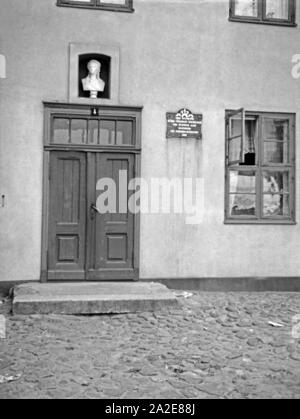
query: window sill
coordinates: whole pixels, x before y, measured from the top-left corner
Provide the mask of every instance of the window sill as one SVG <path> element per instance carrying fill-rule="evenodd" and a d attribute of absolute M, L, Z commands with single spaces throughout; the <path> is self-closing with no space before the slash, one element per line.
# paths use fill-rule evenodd
<path fill-rule="evenodd" d="M 135 11 L 135 9 L 131 8 L 107 6 L 97 6 L 99 7 L 85 5 L 81 4 L 76 5 L 72 4 L 57 4 L 58 7 L 63 7 L 80 9 L 84 9 L 91 10 L 96 11 L 94 10 L 101 11 L 119 12 L 128 13 L 134 13 Z"/>
<path fill-rule="evenodd" d="M 274 219 L 267 220 L 247 219 L 228 219 L 224 221 L 225 226 L 226 225 L 297 225 L 297 222 L 289 219 L 284 220 Z"/>
<path fill-rule="evenodd" d="M 269 21 L 265 20 L 259 20 L 243 18 L 234 17 L 230 17 L 229 20 L 230 22 L 247 23 L 263 25 L 280 26 L 287 27 L 291 27 L 295 28 L 299 25 L 295 24 L 297 23 L 289 22 Z"/>

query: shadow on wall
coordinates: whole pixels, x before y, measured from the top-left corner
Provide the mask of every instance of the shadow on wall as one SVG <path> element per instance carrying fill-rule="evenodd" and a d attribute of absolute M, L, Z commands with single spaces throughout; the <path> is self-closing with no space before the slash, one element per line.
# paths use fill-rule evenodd
<path fill-rule="evenodd" d="M 6 77 L 6 57 L 4 55 L 0 54 L 0 79 L 5 79 Z"/>

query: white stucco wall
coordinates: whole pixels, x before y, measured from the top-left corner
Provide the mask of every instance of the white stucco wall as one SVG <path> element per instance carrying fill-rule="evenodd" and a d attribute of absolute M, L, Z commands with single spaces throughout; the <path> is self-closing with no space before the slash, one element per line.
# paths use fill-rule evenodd
<path fill-rule="evenodd" d="M 56 7 L 56 0 L 1 0 L 0 29 L 0 52 L 7 60 L 6 79 L 0 79 L 0 195 L 5 195 L 5 207 L 0 209 L 0 281 L 37 280 L 40 274 L 42 199 L 43 111 L 42 100 L 68 100 L 68 46 L 70 42 L 88 42 L 120 45 L 121 52 L 120 75 L 120 103 L 124 105 L 144 105 L 143 128 L 142 176 L 146 179 L 159 176 L 189 177 L 203 176 L 205 188 L 205 219 L 200 225 L 186 226 L 184 216 L 143 215 L 141 219 L 141 278 L 201 277 L 300 276 L 300 226 L 248 225 L 224 225 L 224 110 L 243 107 L 248 110 L 289 112 L 297 113 L 297 126 L 300 127 L 300 80 L 295 80 L 291 75 L 293 55 L 300 53 L 300 29 L 228 22 L 228 1 L 176 0 L 135 0 L 135 13 L 131 14 Z M 184 107 L 204 115 L 203 141 L 165 140 L 166 112 L 175 111 Z M 297 221 L 300 221 L 300 170 L 297 174 Z M 300 148 L 297 146 L 297 167 L 300 167 Z M 300 7 L 296 20 L 300 23 Z M 296 143 L 300 137 L 297 128 Z"/>

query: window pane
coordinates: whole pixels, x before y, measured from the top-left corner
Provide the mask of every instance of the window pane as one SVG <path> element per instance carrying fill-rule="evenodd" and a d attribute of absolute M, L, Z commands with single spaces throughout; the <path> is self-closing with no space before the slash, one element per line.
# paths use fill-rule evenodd
<path fill-rule="evenodd" d="M 231 130 L 230 135 L 231 139 L 232 137 L 241 136 L 242 134 L 242 130 L 241 119 L 233 119 L 233 117 L 230 121 L 231 125 Z"/>
<path fill-rule="evenodd" d="M 289 191 L 289 172 L 264 172 L 263 175 L 263 192 L 266 193 L 288 193 Z"/>
<path fill-rule="evenodd" d="M 94 0 L 60 0 L 60 3 L 70 3 L 74 4 L 79 3 L 84 3 L 93 5 Z"/>
<path fill-rule="evenodd" d="M 54 118 L 53 122 L 53 126 L 52 141 L 57 144 L 64 144 L 69 143 L 69 119 L 58 118 Z"/>
<path fill-rule="evenodd" d="M 117 124 L 117 145 L 131 145 L 132 143 L 133 125 L 132 121 L 118 121 Z"/>
<path fill-rule="evenodd" d="M 230 192 L 237 193 L 255 193 L 256 189 L 256 177 L 255 172 L 232 171 L 231 171 L 230 174 Z"/>
<path fill-rule="evenodd" d="M 229 163 L 236 162 L 240 162 L 241 158 L 241 137 L 239 137 L 237 138 L 229 141 Z"/>
<path fill-rule="evenodd" d="M 116 125 L 115 121 L 107 120 L 101 120 L 100 123 L 100 144 L 103 145 L 114 145 L 115 143 L 115 125 Z"/>
<path fill-rule="evenodd" d="M 110 4 L 119 5 L 123 6 L 126 5 L 127 1 L 128 0 L 100 0 L 99 3 L 102 4 Z"/>
<path fill-rule="evenodd" d="M 229 208 L 231 217 L 232 216 L 255 216 L 256 200 L 256 195 L 246 194 L 242 194 L 244 195 L 239 194 L 233 195 L 231 193 L 230 198 L 230 208 Z"/>
<path fill-rule="evenodd" d="M 266 17 L 269 19 L 281 19 L 288 20 L 289 18 L 289 0 L 266 0 Z"/>
<path fill-rule="evenodd" d="M 98 135 L 99 121 L 97 120 L 90 120 L 89 123 L 89 138 L 88 140 L 89 144 L 98 144 Z"/>
<path fill-rule="evenodd" d="M 290 196 L 286 195 L 272 194 L 274 195 L 263 195 L 263 215 L 266 216 L 290 216 L 289 205 L 289 197 Z"/>
<path fill-rule="evenodd" d="M 87 120 L 79 119 L 72 119 L 71 128 L 71 143 L 74 144 L 84 144 L 86 143 L 87 135 Z"/>
<path fill-rule="evenodd" d="M 264 162 L 267 163 L 287 163 L 288 161 L 288 147 L 287 143 L 275 142 L 264 142 Z"/>
<path fill-rule="evenodd" d="M 258 0 L 236 0 L 235 3 L 235 15 L 240 16 L 254 17 L 258 17 Z"/>
<path fill-rule="evenodd" d="M 243 148 L 244 126 L 244 110 L 242 109 L 235 112 L 229 116 L 228 144 L 228 160 L 229 164 L 239 164 L 243 163 Z"/>
<path fill-rule="evenodd" d="M 285 120 L 268 119 L 264 119 L 264 140 L 265 140 L 288 141 L 289 135 L 289 121 Z"/>

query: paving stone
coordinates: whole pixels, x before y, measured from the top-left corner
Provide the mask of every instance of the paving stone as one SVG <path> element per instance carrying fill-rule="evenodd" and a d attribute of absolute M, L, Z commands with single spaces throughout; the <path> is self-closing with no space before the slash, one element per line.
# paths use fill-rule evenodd
<path fill-rule="evenodd" d="M 261 345 L 262 343 L 261 339 L 257 338 L 250 338 L 249 340 L 248 338 L 247 344 L 252 347 L 257 347 Z"/>
<path fill-rule="evenodd" d="M 300 312 L 300 294 L 262 293 L 196 293 L 189 299 L 183 299 L 181 308 L 176 307 L 164 312 L 84 317 L 80 316 L 43 315 L 33 316 L 7 316 L 7 339 L 0 341 L 0 374 L 23 375 L 19 381 L 0 385 L 0 399 L 43 398 L 94 399 L 107 398 L 170 398 L 174 399 L 195 397 L 200 399 L 245 398 L 300 398 L 300 342 L 292 338 L 292 317 Z M 284 328 L 275 328 L 268 325 L 269 320 L 284 324 Z"/>

